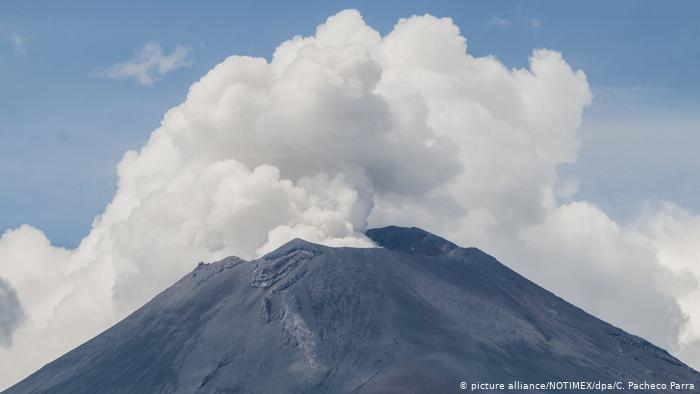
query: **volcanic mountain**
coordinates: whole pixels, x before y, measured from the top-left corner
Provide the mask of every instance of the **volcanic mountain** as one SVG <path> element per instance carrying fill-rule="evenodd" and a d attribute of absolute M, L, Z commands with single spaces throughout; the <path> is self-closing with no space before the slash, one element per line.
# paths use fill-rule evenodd
<path fill-rule="evenodd" d="M 387 227 L 366 232 L 379 248 L 331 248 L 296 239 L 257 260 L 246 261 L 233 256 L 212 264 L 203 264 L 122 321 L 5 391 L 9 393 L 439 393 L 460 392 L 460 382 L 539 383 L 548 381 L 659 382 L 700 383 L 700 374 L 659 348 L 590 315 L 527 280 L 477 248 L 464 248 L 417 228 Z"/>

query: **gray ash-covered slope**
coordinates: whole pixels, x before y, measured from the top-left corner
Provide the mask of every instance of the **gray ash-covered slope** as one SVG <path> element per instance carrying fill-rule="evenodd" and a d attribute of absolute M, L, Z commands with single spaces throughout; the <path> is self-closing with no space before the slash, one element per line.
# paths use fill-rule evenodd
<path fill-rule="evenodd" d="M 6 393 L 437 393 L 458 392 L 460 380 L 489 382 L 565 380 L 700 382 L 700 375 L 661 349 L 640 338 L 628 334 L 588 314 L 525 279 L 476 248 L 462 248 L 420 229 L 390 227 L 368 231 L 367 235 L 384 248 L 332 248 L 296 240 L 253 262 L 231 257 L 213 264 L 203 264 L 129 317 L 10 388 Z"/>

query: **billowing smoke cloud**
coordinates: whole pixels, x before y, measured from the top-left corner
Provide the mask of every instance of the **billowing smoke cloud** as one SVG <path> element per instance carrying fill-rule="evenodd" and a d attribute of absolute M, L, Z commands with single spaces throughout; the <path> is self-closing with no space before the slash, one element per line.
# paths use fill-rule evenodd
<path fill-rule="evenodd" d="M 0 348 L 0 386 L 8 385 L 107 327 L 192 269 L 195 263 L 234 254 L 248 258 L 258 256 L 295 237 L 332 245 L 372 246 L 362 233 L 367 227 L 390 224 L 418 225 L 466 245 L 479 246 L 544 286 L 603 318 L 676 351 L 693 344 L 700 332 L 700 293 L 695 279 L 700 273 L 694 262 L 700 220 L 677 208 L 666 207 L 645 213 L 634 225 L 620 226 L 591 203 L 580 201 L 561 203 L 558 196 L 574 197 L 576 180 L 558 178 L 557 165 L 575 161 L 579 144 L 577 130 L 592 96 L 584 73 L 572 70 L 557 51 L 534 50 L 528 69 L 508 69 L 494 57 L 471 57 L 465 40 L 450 19 L 424 15 L 401 20 L 384 38 L 365 23 L 357 11 L 342 11 L 319 26 L 313 37 L 296 37 L 279 45 L 271 60 L 236 56 L 226 59 L 191 87 L 185 102 L 167 112 L 145 146 L 139 152 L 127 152 L 118 167 L 117 194 L 76 250 L 54 248 L 40 230 L 27 226 L 7 231 L 0 239 L 0 271 L 16 291 L 27 316 L 9 348 Z"/>
<path fill-rule="evenodd" d="M 14 331 L 18 328 L 24 317 L 24 312 L 19 302 L 16 292 L 5 279 L 0 278 L 0 346 L 9 346 L 12 342 L 12 338 Z"/>

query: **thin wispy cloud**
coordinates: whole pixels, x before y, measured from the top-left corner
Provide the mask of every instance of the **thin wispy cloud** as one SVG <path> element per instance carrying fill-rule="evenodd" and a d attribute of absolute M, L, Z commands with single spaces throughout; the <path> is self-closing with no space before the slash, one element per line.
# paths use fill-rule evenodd
<path fill-rule="evenodd" d="M 537 18 L 524 16 L 520 15 L 515 17 L 514 19 L 510 19 L 498 16 L 494 16 L 486 21 L 486 26 L 494 28 L 507 28 L 513 26 L 513 25 L 522 27 L 523 23 L 529 26 L 534 29 L 539 29 L 542 24 L 541 19 Z"/>
<path fill-rule="evenodd" d="M 94 75 L 112 79 L 133 79 L 139 84 L 145 86 L 149 86 L 176 70 L 191 65 L 191 59 L 189 58 L 190 48 L 178 44 L 174 50 L 168 54 L 164 53 L 159 43 L 155 42 L 149 42 L 130 59 L 126 61 L 114 64 L 105 69 L 98 70 Z"/>
<path fill-rule="evenodd" d="M 511 21 L 508 19 L 496 16 L 491 18 L 487 21 L 487 26 L 494 27 L 503 28 L 507 27 L 511 25 Z"/>
<path fill-rule="evenodd" d="M 24 55 L 27 53 L 25 43 L 25 38 L 19 34 L 14 32 L 9 34 L 9 37 L 15 49 L 19 54 Z"/>
<path fill-rule="evenodd" d="M 26 40 L 24 36 L 18 33 L 12 29 L 7 27 L 0 24 L 0 41 L 9 41 L 16 52 L 21 55 L 27 55 Z"/>

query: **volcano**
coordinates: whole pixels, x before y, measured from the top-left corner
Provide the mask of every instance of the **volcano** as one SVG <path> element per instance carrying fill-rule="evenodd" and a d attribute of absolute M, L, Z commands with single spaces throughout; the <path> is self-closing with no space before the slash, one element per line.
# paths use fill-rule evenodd
<path fill-rule="evenodd" d="M 526 279 L 477 248 L 464 248 L 419 228 L 390 227 L 369 230 L 366 235 L 377 244 L 377 248 L 326 247 L 297 239 L 252 262 L 233 256 L 211 264 L 202 264 L 122 321 L 5 391 L 9 393 L 439 393 L 462 392 L 460 383 L 521 384 L 585 381 L 601 384 L 656 383 L 699 384 L 700 374 L 648 341 L 629 334 L 589 314 Z M 552 390 L 518 385 L 507 392 L 547 392 Z M 647 385 L 637 392 L 652 391 Z"/>

